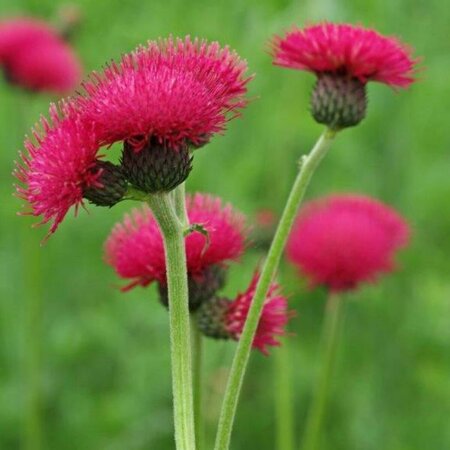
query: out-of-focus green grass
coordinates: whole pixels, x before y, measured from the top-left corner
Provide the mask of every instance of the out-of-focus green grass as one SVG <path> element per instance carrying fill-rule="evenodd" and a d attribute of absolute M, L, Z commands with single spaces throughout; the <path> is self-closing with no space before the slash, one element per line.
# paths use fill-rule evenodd
<path fill-rule="evenodd" d="M 450 260 L 450 174 L 449 88 L 448 5 L 440 0 L 340 1 L 233 0 L 222 2 L 79 0 L 85 18 L 74 42 L 88 72 L 149 39 L 160 36 L 192 34 L 228 43 L 249 61 L 250 70 L 257 74 L 249 90 L 254 99 L 241 120 L 232 121 L 227 132 L 198 153 L 187 189 L 217 193 L 250 215 L 262 206 L 280 212 L 296 169 L 295 160 L 312 145 L 321 129 L 308 115 L 308 97 L 314 78 L 310 75 L 273 67 L 264 47 L 269 36 L 293 24 L 323 19 L 357 22 L 400 37 L 409 42 L 424 59 L 421 80 L 408 91 L 395 94 L 384 86 L 369 85 L 369 117 L 358 127 L 342 133 L 315 178 L 307 198 L 337 191 L 351 191 L 371 194 L 397 207 L 409 220 L 413 229 L 412 245 L 401 257 L 399 272 L 350 296 L 343 339 L 323 441 L 323 449 L 400 450 L 442 450 L 450 448 L 450 382 Z M 167 322 L 167 313 L 157 302 L 154 289 L 137 289 L 124 295 L 115 288 L 118 282 L 111 270 L 102 263 L 102 244 L 113 224 L 132 206 L 124 203 L 110 210 L 92 208 L 75 219 L 70 216 L 40 252 L 43 281 L 42 325 L 42 379 L 43 449 L 73 450 L 84 449 L 132 450 L 173 448 Z M 25 132 L 46 108 L 50 98 L 25 95 L 1 83 L 0 94 L 0 449 L 20 449 L 25 399 L 24 374 L 26 299 L 22 253 L 23 219 L 15 216 L 22 202 L 12 197 L 12 169 Z M 318 339 L 325 293 L 302 291 L 293 270 L 285 265 L 281 275 L 298 315 L 289 325 L 295 335 L 290 337 L 295 385 L 296 434 L 302 429 L 317 361 Z M 233 449 L 274 449 L 273 360 L 254 354 L 247 378 L 234 433 Z M 208 342 L 206 389 L 210 399 L 206 408 L 209 440 L 215 427 L 226 370 L 235 346 L 230 343 Z M 53 18 L 60 1 L 46 0 L 1 0 L 0 16 L 24 13 Z M 229 294 L 244 288 L 262 254 L 252 250 L 230 274 Z M 46 229 L 33 230 L 36 246 Z M 27 117 L 19 117 L 20 101 Z"/>

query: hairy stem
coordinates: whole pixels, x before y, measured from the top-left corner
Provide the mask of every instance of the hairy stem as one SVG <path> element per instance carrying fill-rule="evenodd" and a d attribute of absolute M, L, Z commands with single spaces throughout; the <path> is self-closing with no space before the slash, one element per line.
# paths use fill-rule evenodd
<path fill-rule="evenodd" d="M 203 338 L 201 333 L 194 322 L 192 325 L 192 337 L 193 357 L 194 401 L 194 410 L 195 432 L 197 443 L 197 450 L 203 450 L 204 443 L 203 411 L 202 407 L 203 397 L 203 379 L 202 375 L 203 353 Z"/>
<path fill-rule="evenodd" d="M 233 424 L 239 397 L 250 354 L 252 344 L 264 303 L 270 284 L 274 277 L 299 205 L 303 197 L 310 180 L 320 162 L 327 152 L 336 132 L 327 129 L 321 136 L 310 153 L 302 158 L 300 169 L 290 193 L 276 232 L 263 267 L 248 316 L 234 357 L 222 406 L 215 446 L 215 450 L 228 450 L 230 442 Z"/>
<path fill-rule="evenodd" d="M 177 450 L 195 450 L 195 437 L 193 407 L 192 376 L 190 324 L 188 301 L 188 289 L 185 248 L 183 228 L 175 212 L 170 195 L 165 193 L 150 195 L 147 200 L 160 227 L 163 236 L 165 253 L 169 302 L 172 378 L 174 406 L 174 418 L 176 446 Z"/>

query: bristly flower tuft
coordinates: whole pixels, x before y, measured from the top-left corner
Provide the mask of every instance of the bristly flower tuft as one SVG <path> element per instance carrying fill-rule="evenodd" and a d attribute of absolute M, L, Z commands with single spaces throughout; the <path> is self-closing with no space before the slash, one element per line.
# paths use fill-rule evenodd
<path fill-rule="evenodd" d="M 97 124 L 101 143 L 108 145 L 118 141 L 126 141 L 132 146 L 149 140 L 174 149 L 186 146 L 198 147 L 208 142 L 212 135 L 223 131 L 228 120 L 237 116 L 247 102 L 245 98 L 246 85 L 250 78 L 245 76 L 246 63 L 227 47 L 222 48 L 216 43 L 187 37 L 183 40 L 171 38 L 153 41 L 124 56 L 119 64 L 111 63 L 102 74 L 93 73 L 84 85 L 85 94 L 76 100 L 88 119 Z M 137 145 L 136 150 L 142 149 Z"/>
<path fill-rule="evenodd" d="M 204 335 L 217 339 L 232 339 L 238 341 L 242 333 L 255 292 L 259 276 L 256 274 L 245 292 L 238 294 L 234 301 L 223 298 L 215 298 L 202 304 L 197 314 L 197 325 Z M 253 342 L 253 348 L 260 350 L 263 354 L 268 355 L 268 346 L 278 346 L 281 344 L 276 338 L 285 334 L 285 329 L 291 315 L 288 311 L 287 299 L 281 295 L 279 285 L 272 283 L 267 294 L 258 326 Z"/>

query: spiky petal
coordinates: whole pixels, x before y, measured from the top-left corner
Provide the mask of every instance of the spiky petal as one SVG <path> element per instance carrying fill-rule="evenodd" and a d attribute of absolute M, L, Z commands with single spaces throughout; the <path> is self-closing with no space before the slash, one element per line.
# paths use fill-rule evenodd
<path fill-rule="evenodd" d="M 146 47 L 139 47 L 133 52 L 124 56 L 119 64 L 113 63 L 105 69 L 102 74 L 93 73 L 84 85 L 85 96 L 78 98 L 78 104 L 88 119 L 98 124 L 102 144 L 111 144 L 117 141 L 127 141 L 131 144 L 152 139 L 168 145 L 175 149 L 187 144 L 199 146 L 208 141 L 213 134 L 223 131 L 227 120 L 238 115 L 239 111 L 247 102 L 244 96 L 246 92 L 246 84 L 249 78 L 244 75 L 247 66 L 237 55 L 226 47 L 222 49 L 217 42 L 209 43 L 198 39 L 192 40 L 188 36 L 184 40 L 170 38 L 157 41 L 150 41 Z"/>
<path fill-rule="evenodd" d="M 281 344 L 276 338 L 285 334 L 285 328 L 288 322 L 290 315 L 288 308 L 287 300 L 280 292 L 280 288 L 276 283 L 272 283 L 267 294 L 255 336 L 253 342 L 253 347 L 259 350 L 264 354 L 268 354 L 268 346 L 278 346 Z M 228 304 L 224 318 L 224 326 L 232 339 L 239 340 L 242 333 L 255 292 L 259 275 L 255 275 L 246 291 L 237 295 L 235 299 Z"/>
<path fill-rule="evenodd" d="M 67 104 L 61 103 L 59 107 L 53 104 L 50 108 L 50 120 L 41 117 L 40 127 L 34 128 L 34 139 L 28 137 L 24 143 L 28 153 L 22 155 L 22 162 L 18 165 L 15 173 L 22 185 L 17 187 L 18 195 L 31 205 L 31 215 L 43 217 L 42 223 L 53 221 L 50 230 L 50 234 L 54 232 L 69 210 L 73 205 L 77 209 L 83 202 L 83 188 L 98 184 L 101 171 L 93 172 L 91 168 L 95 167 L 98 148 L 96 135 L 92 124 L 87 123 Z"/>
<path fill-rule="evenodd" d="M 287 244 L 287 257 L 313 285 L 324 285 L 333 291 L 343 291 L 356 288 L 360 283 L 377 280 L 381 273 L 389 272 L 394 269 L 394 257 L 397 251 L 408 243 L 409 235 L 409 228 L 406 222 L 395 210 L 372 198 L 359 195 L 337 195 L 311 202 L 302 209 L 295 223 Z"/>
<path fill-rule="evenodd" d="M 374 30 L 348 24 L 321 23 L 300 29 L 295 28 L 288 32 L 282 37 L 276 36 L 272 43 L 272 51 L 274 59 L 274 64 L 289 68 L 313 72 L 317 74 L 326 73 L 333 73 L 357 79 L 364 84 L 369 81 L 375 81 L 383 83 L 395 88 L 406 88 L 414 81 L 415 67 L 417 60 L 411 56 L 411 52 L 409 48 L 394 37 L 383 36 Z"/>

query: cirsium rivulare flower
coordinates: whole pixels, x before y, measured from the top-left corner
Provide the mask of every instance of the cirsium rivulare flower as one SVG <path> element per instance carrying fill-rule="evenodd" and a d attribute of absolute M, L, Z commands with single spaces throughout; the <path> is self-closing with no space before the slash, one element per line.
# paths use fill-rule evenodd
<path fill-rule="evenodd" d="M 223 131 L 227 120 L 237 116 L 247 102 L 245 96 L 248 77 L 243 76 L 247 66 L 237 55 L 226 47 L 222 49 L 217 43 L 187 38 L 183 40 L 171 38 L 150 43 L 125 56 L 119 64 L 112 63 L 103 74 L 93 73 L 84 84 L 85 91 L 66 101 L 58 112 L 53 108 L 50 123 L 44 119 L 37 143 L 25 142 L 30 155 L 24 156 L 24 163 L 19 171 L 19 180 L 25 184 L 18 192 L 32 205 L 34 215 L 43 215 L 45 222 L 54 218 L 53 232 L 71 206 L 80 204 L 83 195 L 95 203 L 109 206 L 119 198 L 124 182 L 110 187 L 111 197 L 103 192 L 92 195 L 92 189 L 81 190 L 84 179 L 79 174 L 92 171 L 92 158 L 86 158 L 84 154 L 95 155 L 101 146 L 123 140 L 124 148 L 120 172 L 115 170 L 102 181 L 116 180 L 118 175 L 123 175 L 128 183 L 145 192 L 162 192 L 172 189 L 188 175 L 191 168 L 190 148 L 205 144 L 214 133 Z M 39 177 L 46 178 L 49 172 L 53 182 L 67 176 L 67 185 L 79 187 L 68 195 L 45 199 L 51 182 L 43 179 L 41 187 Z M 102 164 L 98 171 L 108 170 L 111 166 Z M 58 190 L 58 184 L 54 184 L 51 189 Z M 32 187 L 26 185 L 34 179 Z M 58 167 L 56 175 L 54 166 Z"/>
<path fill-rule="evenodd" d="M 232 208 L 229 204 L 224 205 L 220 199 L 209 195 L 198 194 L 187 197 L 187 212 L 190 223 L 203 226 L 208 236 L 198 231 L 193 231 L 185 239 L 188 277 L 202 277 L 205 270 L 214 266 L 225 266 L 230 262 L 238 259 L 244 250 L 246 231 L 243 216 Z M 105 261 L 114 268 L 120 277 L 131 280 L 130 284 L 125 288 L 130 288 L 138 285 L 145 286 L 155 281 L 165 285 L 166 281 L 166 268 L 162 236 L 157 223 L 149 208 L 134 209 L 131 215 L 126 215 L 122 223 L 118 223 L 113 229 L 105 244 Z"/>
<path fill-rule="evenodd" d="M 26 200 L 31 207 L 31 214 L 35 216 L 42 216 L 42 223 L 53 221 L 50 230 L 50 234 L 54 232 L 69 210 L 73 205 L 77 209 L 83 202 L 84 188 L 101 187 L 100 178 L 103 170 L 97 170 L 97 163 L 98 141 L 93 124 L 88 124 L 68 103 L 61 103 L 59 108 L 55 104 L 51 105 L 49 113 L 50 119 L 42 118 L 40 124 L 33 131 L 33 138 L 27 138 L 25 142 L 26 154 L 22 154 L 22 163 L 17 165 L 15 174 L 21 185 L 17 187 L 18 196 Z"/>
<path fill-rule="evenodd" d="M 209 140 L 212 135 L 223 131 L 226 123 L 231 118 L 236 117 L 247 102 L 245 98 L 246 85 L 250 78 L 245 75 L 246 63 L 227 47 L 221 48 L 217 42 L 209 43 L 204 40 L 187 38 L 183 40 L 171 38 L 153 41 L 124 56 L 118 64 L 112 63 L 101 74 L 93 73 L 83 85 L 86 94 L 75 99 L 89 121 L 96 122 L 102 144 L 108 145 L 118 141 L 127 141 L 138 150 L 151 140 L 166 144 L 175 149 L 187 145 L 200 146 Z"/>
<path fill-rule="evenodd" d="M 239 293 L 233 301 L 225 298 L 214 298 L 202 304 L 196 316 L 199 329 L 207 336 L 218 339 L 230 339 L 238 341 L 242 333 L 255 292 L 260 275 L 256 274 L 245 292 Z M 280 287 L 276 283 L 272 283 L 266 297 L 252 346 L 267 355 L 269 346 L 280 346 L 279 337 L 285 335 L 285 328 L 292 314 L 288 309 L 287 299 L 281 293 Z"/>
<path fill-rule="evenodd" d="M 272 52 L 274 64 L 284 67 L 316 73 L 317 80 L 311 99 L 311 112 L 316 121 L 337 130 L 358 124 L 365 116 L 367 104 L 365 87 L 368 81 L 377 81 L 395 88 L 405 88 L 414 82 L 416 59 L 412 57 L 410 49 L 396 38 L 381 35 L 374 30 L 348 24 L 321 23 L 303 28 L 294 28 L 283 36 L 276 36 L 272 42 Z"/>
<path fill-rule="evenodd" d="M 317 200 L 305 205 L 300 212 L 290 235 L 287 247 L 287 257 L 309 281 L 311 285 L 323 285 L 334 291 L 342 291 L 354 289 L 364 282 L 376 281 L 380 275 L 394 269 L 394 257 L 398 250 L 407 244 L 409 237 L 409 228 L 405 220 L 392 208 L 370 197 L 350 194 L 352 195 L 336 195 Z"/>

